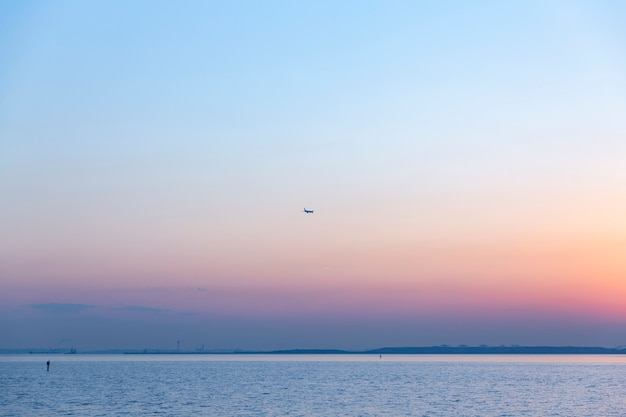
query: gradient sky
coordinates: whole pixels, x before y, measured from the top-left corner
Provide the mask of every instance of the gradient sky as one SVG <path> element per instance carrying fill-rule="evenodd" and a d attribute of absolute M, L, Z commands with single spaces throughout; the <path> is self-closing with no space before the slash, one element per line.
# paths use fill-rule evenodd
<path fill-rule="evenodd" d="M 448 344 L 626 346 L 626 3 L 619 1 L 254 2 L 66 1 L 0 1 L 0 348 L 40 347 L 90 349 L 119 348 L 175 348 L 178 339 L 183 349 L 367 348 Z"/>

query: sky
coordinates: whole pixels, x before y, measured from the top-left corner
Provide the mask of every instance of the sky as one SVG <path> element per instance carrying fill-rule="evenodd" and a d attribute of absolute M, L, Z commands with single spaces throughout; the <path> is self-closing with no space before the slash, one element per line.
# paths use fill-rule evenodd
<path fill-rule="evenodd" d="M 190 350 L 328 348 L 359 350 L 389 346 L 428 346 L 445 344 L 622 346 L 626 344 L 626 39 L 626 3 L 619 1 L 415 1 L 215 2 L 209 1 L 0 1 L 0 348 L 176 349 Z"/>

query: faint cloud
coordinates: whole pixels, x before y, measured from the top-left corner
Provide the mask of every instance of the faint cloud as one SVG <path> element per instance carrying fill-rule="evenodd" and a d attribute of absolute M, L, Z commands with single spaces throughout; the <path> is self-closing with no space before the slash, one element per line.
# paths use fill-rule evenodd
<path fill-rule="evenodd" d="M 115 310 L 129 311 L 134 312 L 139 312 L 158 313 L 166 311 L 166 310 L 158 308 L 144 306 L 134 305 L 127 305 L 129 306 L 124 306 L 116 308 Z"/>
<path fill-rule="evenodd" d="M 79 313 L 84 310 L 92 308 L 95 306 L 83 304 L 54 303 L 43 303 L 41 304 L 30 304 L 29 306 L 34 309 L 50 313 L 61 314 L 72 314 Z"/>

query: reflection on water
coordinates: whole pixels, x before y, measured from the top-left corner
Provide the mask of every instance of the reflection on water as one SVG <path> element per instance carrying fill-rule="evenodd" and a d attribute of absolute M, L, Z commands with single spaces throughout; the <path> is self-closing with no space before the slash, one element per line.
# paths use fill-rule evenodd
<path fill-rule="evenodd" d="M 626 358 L 614 355 L 382 355 L 290 355 L 80 355 L 0 355 L 0 416 L 46 415 L 105 416 L 139 415 L 200 416 L 536 416 L 626 416 Z M 50 372 L 46 371 L 46 359 L 51 359 Z"/>

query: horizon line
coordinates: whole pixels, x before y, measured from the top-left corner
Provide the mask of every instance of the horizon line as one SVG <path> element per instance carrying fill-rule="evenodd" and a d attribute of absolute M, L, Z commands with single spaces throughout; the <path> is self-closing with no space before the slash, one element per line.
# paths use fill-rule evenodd
<path fill-rule="evenodd" d="M 429 346 L 382 347 L 373 349 L 361 350 L 297 348 L 291 349 L 258 350 L 248 349 L 197 349 L 191 350 L 150 348 L 136 349 L 91 349 L 78 352 L 77 348 L 0 348 L 0 354 L 147 354 L 258 354 L 387 354 L 626 354 L 626 346 L 611 347 L 589 346 L 570 346 L 538 345 L 534 346 L 512 345 L 507 346 L 503 345 L 496 346 L 482 345 L 475 346 L 463 345 L 452 346 L 447 345 Z"/>

